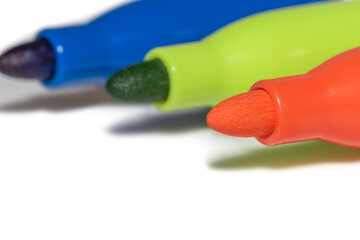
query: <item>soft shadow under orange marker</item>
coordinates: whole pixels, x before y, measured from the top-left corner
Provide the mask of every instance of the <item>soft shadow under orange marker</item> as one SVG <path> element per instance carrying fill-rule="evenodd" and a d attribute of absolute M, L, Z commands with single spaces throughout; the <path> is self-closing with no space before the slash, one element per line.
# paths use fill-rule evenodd
<path fill-rule="evenodd" d="M 252 87 L 250 92 L 227 99 L 216 106 L 207 116 L 208 125 L 216 131 L 232 136 L 245 137 L 256 137 L 262 144 L 273 145 L 317 139 L 345 146 L 360 148 L 360 47 L 341 54 L 329 60 L 305 75 L 301 75 L 270 80 L 264 80 L 257 83 Z"/>

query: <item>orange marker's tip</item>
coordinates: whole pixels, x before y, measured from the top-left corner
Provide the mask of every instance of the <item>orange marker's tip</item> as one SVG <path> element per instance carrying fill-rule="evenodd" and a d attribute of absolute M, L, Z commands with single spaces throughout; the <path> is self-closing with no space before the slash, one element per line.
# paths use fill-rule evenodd
<path fill-rule="evenodd" d="M 239 137 L 267 137 L 271 135 L 274 130 L 276 121 L 276 115 L 273 102 L 269 94 L 263 90 L 255 90 L 232 97 L 220 103 L 210 111 L 207 117 L 207 122 L 210 127 L 216 131 L 227 135 Z"/>

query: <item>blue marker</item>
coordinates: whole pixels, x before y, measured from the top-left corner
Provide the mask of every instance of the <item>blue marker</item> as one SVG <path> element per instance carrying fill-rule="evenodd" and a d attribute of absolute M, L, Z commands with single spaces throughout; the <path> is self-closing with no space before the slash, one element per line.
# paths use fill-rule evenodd
<path fill-rule="evenodd" d="M 170 45 L 200 40 L 216 30 L 227 24 L 244 17 L 260 12 L 276 8 L 322 1 L 320 0 L 251 0 L 245 1 L 231 0 L 142 0 L 133 2 L 112 11 L 86 25 L 82 25 L 63 28 L 49 29 L 40 32 L 35 41 L 14 48 L 6 52 L 0 58 L 0 71 L 4 73 L 15 77 L 33 79 L 41 79 L 44 85 L 49 88 L 56 88 L 68 86 L 89 85 L 104 85 L 107 78 L 122 68 L 142 61 L 146 53 L 154 47 Z"/>

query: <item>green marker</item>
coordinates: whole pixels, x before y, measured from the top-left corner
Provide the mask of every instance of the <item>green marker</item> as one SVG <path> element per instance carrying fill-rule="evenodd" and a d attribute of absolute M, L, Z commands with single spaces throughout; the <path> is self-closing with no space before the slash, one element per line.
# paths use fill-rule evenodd
<path fill-rule="evenodd" d="M 221 30 L 202 41 L 195 43 L 154 49 L 146 57 L 147 61 L 127 68 L 114 75 L 107 83 L 107 89 L 110 94 L 121 100 L 144 102 L 153 102 L 159 110 L 168 111 L 200 107 L 212 106 L 229 97 L 247 91 L 256 81 L 281 77 L 303 74 L 330 58 L 345 51 L 360 46 L 360 0 L 351 2 L 334 2 L 284 9 L 253 16 L 237 22 Z"/>

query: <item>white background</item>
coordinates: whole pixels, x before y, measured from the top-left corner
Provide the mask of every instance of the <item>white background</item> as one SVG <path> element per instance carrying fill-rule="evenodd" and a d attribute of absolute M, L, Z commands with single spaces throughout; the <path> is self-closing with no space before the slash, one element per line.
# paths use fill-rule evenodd
<path fill-rule="evenodd" d="M 158 240 L 181 239 L 288 239 L 360 239 L 360 150 L 345 148 L 318 142 L 310 142 L 269 148 L 262 146 L 254 140 L 227 137 L 210 131 L 205 124 L 206 109 L 170 114 L 161 114 L 149 106 L 129 105 L 114 101 L 105 94 L 102 89 L 91 88 L 49 93 L 37 82 L 16 81 L 0 74 L 0 240 L 77 240 L 154 239 Z M 0 50 L 33 36 L 40 28 L 84 20 L 119 4 L 121 0 L 84 1 L 0 0 Z"/>

